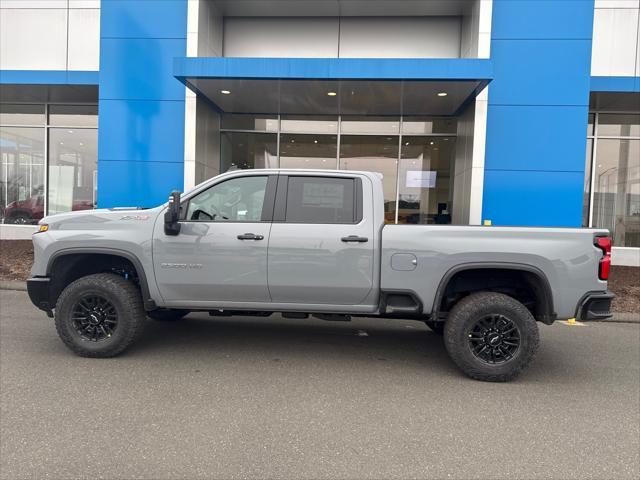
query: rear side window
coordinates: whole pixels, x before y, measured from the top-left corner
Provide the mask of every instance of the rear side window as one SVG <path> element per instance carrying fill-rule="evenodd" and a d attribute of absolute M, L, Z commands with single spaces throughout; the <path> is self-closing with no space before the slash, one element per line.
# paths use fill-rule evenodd
<path fill-rule="evenodd" d="M 286 207 L 285 222 L 292 223 L 316 223 L 333 224 L 356 223 L 356 189 L 355 180 L 351 178 L 317 177 L 289 177 L 286 199 Z"/>

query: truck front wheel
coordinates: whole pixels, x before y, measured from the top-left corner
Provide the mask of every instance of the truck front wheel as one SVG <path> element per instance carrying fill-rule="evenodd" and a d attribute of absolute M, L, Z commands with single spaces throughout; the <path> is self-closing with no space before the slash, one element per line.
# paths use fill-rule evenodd
<path fill-rule="evenodd" d="M 99 273 L 80 278 L 66 287 L 56 303 L 55 323 L 58 334 L 66 346 L 79 356 L 90 357 L 113 357 L 125 350 L 141 335 L 146 318 L 140 292 L 136 286 L 118 275 L 109 273 Z"/>
<path fill-rule="evenodd" d="M 445 346 L 451 358 L 466 375 L 477 380 L 500 382 L 512 380 L 533 360 L 539 344 L 539 335 L 536 321 L 525 306 L 513 298 L 503 294 L 494 292 L 480 292 L 469 295 L 456 304 L 450 313 L 445 325 L 444 332 Z"/>

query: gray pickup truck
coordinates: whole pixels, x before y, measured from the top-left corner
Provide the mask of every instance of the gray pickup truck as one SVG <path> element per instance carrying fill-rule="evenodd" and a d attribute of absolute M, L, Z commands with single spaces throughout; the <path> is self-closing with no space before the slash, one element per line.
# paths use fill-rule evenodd
<path fill-rule="evenodd" d="M 54 319 L 60 339 L 76 354 L 91 357 L 112 357 L 122 352 L 139 336 L 148 317 L 157 320 L 178 320 L 194 310 L 217 315 L 268 316 L 276 311 L 289 318 L 313 317 L 331 321 L 348 321 L 354 316 L 412 319 L 425 322 L 435 333 L 443 334 L 447 351 L 463 372 L 478 380 L 505 381 L 512 379 L 533 359 L 539 342 L 537 321 L 548 325 L 559 319 L 591 320 L 608 317 L 613 295 L 607 292 L 611 242 L 607 230 L 426 225 L 384 225 L 384 201 L 381 177 L 375 173 L 313 170 L 237 170 L 215 177 L 184 194 L 173 192 L 168 203 L 152 209 L 105 209 L 56 215 L 43 219 L 33 238 L 35 257 L 28 289 L 32 302 Z"/>

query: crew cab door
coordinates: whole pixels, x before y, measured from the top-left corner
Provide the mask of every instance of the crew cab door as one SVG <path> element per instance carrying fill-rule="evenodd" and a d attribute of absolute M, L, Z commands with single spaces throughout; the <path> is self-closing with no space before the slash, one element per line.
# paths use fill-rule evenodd
<path fill-rule="evenodd" d="M 161 295 L 166 302 L 185 302 L 192 306 L 213 301 L 236 302 L 270 302 L 267 284 L 267 250 L 277 175 L 250 175 L 242 174 L 219 182 L 192 196 L 181 204 L 184 219 L 180 222 L 180 234 L 173 236 L 165 234 L 162 222 L 157 222 L 154 235 L 153 258 L 156 279 Z"/>
<path fill-rule="evenodd" d="M 357 305 L 363 303 L 373 287 L 374 255 L 374 222 L 370 215 L 363 215 L 363 182 L 359 177 L 336 174 L 310 174 L 279 175 L 274 215 L 269 245 L 268 267 L 269 289 L 273 302 L 283 303 Z M 371 204 L 370 192 L 366 193 Z"/>

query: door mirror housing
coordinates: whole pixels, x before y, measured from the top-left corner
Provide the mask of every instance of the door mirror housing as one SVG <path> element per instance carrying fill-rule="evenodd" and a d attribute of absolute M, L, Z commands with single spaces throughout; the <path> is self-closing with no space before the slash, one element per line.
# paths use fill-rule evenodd
<path fill-rule="evenodd" d="M 179 234 L 181 226 L 179 222 L 180 218 L 180 199 L 181 191 L 175 190 L 170 193 L 167 211 L 166 210 L 164 217 L 164 228 L 165 234 L 174 236 Z"/>

